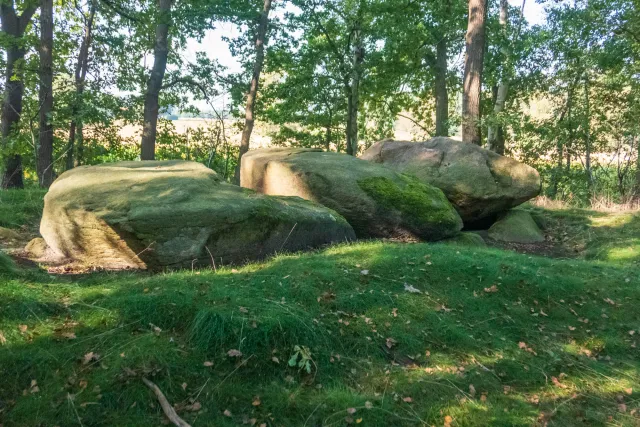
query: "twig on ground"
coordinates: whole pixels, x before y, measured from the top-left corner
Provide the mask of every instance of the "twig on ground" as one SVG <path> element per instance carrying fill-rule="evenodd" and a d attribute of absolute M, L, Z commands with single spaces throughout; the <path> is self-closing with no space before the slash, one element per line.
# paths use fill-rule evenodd
<path fill-rule="evenodd" d="M 161 406 L 163 411 L 169 420 L 175 425 L 179 427 L 191 427 L 190 425 L 178 416 L 176 412 L 172 406 L 168 401 L 158 386 L 149 380 L 143 377 L 142 380 L 155 394 Z"/>

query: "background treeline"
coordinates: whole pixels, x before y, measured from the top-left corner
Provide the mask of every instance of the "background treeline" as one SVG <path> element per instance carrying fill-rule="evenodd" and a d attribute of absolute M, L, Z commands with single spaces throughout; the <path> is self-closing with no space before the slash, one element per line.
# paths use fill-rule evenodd
<path fill-rule="evenodd" d="M 273 143 L 325 148 L 355 155 L 376 140 L 393 136 L 398 117 L 415 124 L 415 139 L 462 134 L 463 139 L 515 157 L 538 168 L 544 179 L 544 195 L 584 206 L 603 197 L 618 203 L 632 203 L 640 197 L 640 63 L 640 3 L 636 0 L 587 0 L 555 1 L 545 4 L 548 20 L 542 25 L 530 25 L 523 16 L 524 1 L 514 6 L 499 0 L 0 0 L 3 89 L 1 157 L 4 189 L 34 183 L 46 187 L 58 174 L 77 165 L 129 159 L 188 159 L 203 162 L 232 181 L 239 156 L 249 148 L 254 121 L 269 124 Z M 234 74 L 205 52 L 186 54 L 189 41 L 198 41 L 219 26 L 236 29 L 224 41 L 243 70 Z M 206 126 L 180 134 L 166 115 L 176 113 L 211 118 Z M 122 138 L 119 131 L 125 125 L 141 125 L 140 137 Z M 229 135 L 242 131 L 240 144 L 230 142 Z"/>

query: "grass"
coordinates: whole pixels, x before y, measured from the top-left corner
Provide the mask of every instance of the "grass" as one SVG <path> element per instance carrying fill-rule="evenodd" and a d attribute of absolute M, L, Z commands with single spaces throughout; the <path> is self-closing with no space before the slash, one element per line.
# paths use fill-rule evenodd
<path fill-rule="evenodd" d="M 623 265 L 640 265 L 640 210 L 627 210 L 608 212 L 593 210 L 569 208 L 544 209 L 532 207 L 530 209 L 548 231 L 557 244 L 563 246 L 569 254 L 589 260 L 600 260 Z"/>
<path fill-rule="evenodd" d="M 27 190 L 6 190 L 0 191 L 0 227 L 3 227 L 16 229 L 25 226 L 37 230 L 44 205 L 43 198 L 46 191 L 39 189 L 31 189 Z"/>
<path fill-rule="evenodd" d="M 287 255 L 241 268 L 160 273 L 95 273 L 81 276 L 51 275 L 38 268 L 0 273 L 0 422 L 6 426 L 59 425 L 63 426 L 156 425 L 164 420 L 158 401 L 140 379 L 144 376 L 155 382 L 191 425 L 342 426 L 346 425 L 385 426 L 449 425 L 453 426 L 520 425 L 637 425 L 640 408 L 640 355 L 636 346 L 640 332 L 640 270 L 632 262 L 550 259 L 487 248 L 468 248 L 438 244 L 397 244 L 369 242 L 332 247 L 316 253 Z M 296 347 L 309 355 L 310 372 L 287 364 L 292 357 L 301 362 Z"/>

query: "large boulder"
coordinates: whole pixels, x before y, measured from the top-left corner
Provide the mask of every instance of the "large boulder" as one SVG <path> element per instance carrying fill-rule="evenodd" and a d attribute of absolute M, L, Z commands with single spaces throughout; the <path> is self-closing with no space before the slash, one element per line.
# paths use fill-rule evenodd
<path fill-rule="evenodd" d="M 525 211 L 516 209 L 508 212 L 502 216 L 499 220 L 494 223 L 488 231 L 488 236 L 494 240 L 510 243 L 518 243 L 527 244 L 540 243 L 545 241 L 544 235 L 532 217 L 530 213 Z"/>
<path fill-rule="evenodd" d="M 423 142 L 412 142 L 385 140 L 378 142 L 365 151 L 360 158 L 382 164 L 394 170 L 416 176 L 420 181 L 440 188 L 455 207 L 466 224 L 481 221 L 520 204 L 538 195 L 540 190 L 541 183 L 538 171 L 511 158 L 502 156 L 473 144 L 465 143 L 448 138 L 439 137 Z"/>
<path fill-rule="evenodd" d="M 397 173 L 390 169 L 343 154 L 322 151 L 317 149 L 282 148 L 252 150 L 243 156 L 241 164 L 241 186 L 266 194 L 296 196 L 317 202 L 336 211 L 346 218 L 360 238 L 392 238 L 437 240 L 456 235 L 462 226 L 461 219 L 442 192 L 433 186 L 419 182 L 416 178 Z"/>
<path fill-rule="evenodd" d="M 217 265 L 260 259 L 276 252 L 301 250 L 335 242 L 349 241 L 355 238 L 352 228 L 339 214 L 320 205 L 298 198 L 274 197 L 262 195 L 224 182 L 212 171 L 199 163 L 178 161 L 114 162 L 98 166 L 82 166 L 64 173 L 54 182 L 46 196 L 40 231 L 50 248 L 59 255 L 107 268 L 154 268 L 168 266 L 192 266 L 198 262 L 210 265 L 214 259 Z"/>

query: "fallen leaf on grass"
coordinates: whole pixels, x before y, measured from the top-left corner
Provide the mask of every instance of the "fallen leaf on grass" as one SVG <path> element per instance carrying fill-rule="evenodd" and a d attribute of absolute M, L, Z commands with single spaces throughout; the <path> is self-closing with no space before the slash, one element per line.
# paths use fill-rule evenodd
<path fill-rule="evenodd" d="M 391 337 L 386 339 L 386 346 L 390 349 L 396 345 L 397 343 L 397 342 L 393 337 L 392 339 Z"/>
<path fill-rule="evenodd" d="M 404 286 L 404 290 L 410 293 L 421 293 L 423 292 L 416 288 L 411 285 L 405 283 Z"/>
<path fill-rule="evenodd" d="M 82 362 L 83 365 L 87 365 L 93 361 L 95 361 L 99 360 L 100 356 L 99 354 L 92 352 L 88 352 L 90 353 L 86 353 L 83 357 Z"/>
<path fill-rule="evenodd" d="M 227 409 L 223 412 L 224 415 L 228 417 L 232 417 L 232 413 Z"/>
<path fill-rule="evenodd" d="M 184 408 L 188 411 L 195 412 L 199 411 L 202 407 L 201 403 L 197 401 L 190 405 L 188 405 Z"/>
<path fill-rule="evenodd" d="M 498 292 L 498 289 L 496 285 L 492 285 L 491 287 L 485 288 L 484 287 L 484 292 L 489 293 L 493 293 Z"/>
<path fill-rule="evenodd" d="M 259 397 L 260 396 L 255 396 L 253 401 L 252 402 L 252 406 L 259 406 L 261 405 L 261 401 Z"/>
<path fill-rule="evenodd" d="M 557 377 L 552 377 L 552 383 L 558 387 L 565 389 L 569 387 L 565 384 L 561 383 Z"/>
<path fill-rule="evenodd" d="M 77 338 L 75 334 L 76 333 L 70 332 L 63 332 L 62 334 L 61 332 L 61 337 L 66 338 L 70 340 L 75 339 Z"/>
<path fill-rule="evenodd" d="M 404 397 L 402 400 L 407 403 L 412 403 L 413 401 L 411 397 Z"/>
<path fill-rule="evenodd" d="M 228 351 L 227 354 L 229 357 L 242 357 L 243 353 L 241 351 L 234 349 L 232 349 Z"/>
<path fill-rule="evenodd" d="M 203 366 L 208 367 L 210 367 L 214 365 L 213 362 L 209 361 L 205 361 L 203 364 Z"/>

